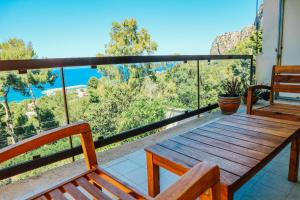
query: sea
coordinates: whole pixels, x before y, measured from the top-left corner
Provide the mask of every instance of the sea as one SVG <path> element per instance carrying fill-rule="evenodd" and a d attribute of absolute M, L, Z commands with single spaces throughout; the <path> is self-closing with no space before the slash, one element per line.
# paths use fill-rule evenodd
<path fill-rule="evenodd" d="M 102 77 L 102 74 L 96 69 L 89 66 L 84 66 L 82 67 L 72 67 L 64 68 L 65 85 L 66 87 L 79 86 L 87 86 L 88 82 L 91 77 L 95 77 L 99 79 Z M 53 85 L 47 84 L 44 85 L 44 90 L 41 90 L 37 88 L 33 87 L 33 92 L 36 98 L 40 98 L 46 95 L 43 91 L 51 89 L 61 89 L 62 87 L 62 83 L 60 73 L 60 69 L 55 67 L 52 71 L 52 72 L 57 74 L 58 76 Z M 8 95 L 8 101 L 11 102 L 18 102 L 32 98 L 29 96 L 25 96 L 20 93 L 17 91 L 11 90 Z M 154 69 L 151 70 L 155 72 L 156 73 L 163 73 L 171 69 L 175 66 L 176 62 L 171 62 L 173 63 L 167 63 Z M 129 78 L 129 72 L 127 68 L 122 65 L 114 65 L 122 71 L 122 73 L 127 74 L 127 78 Z M 2 99 L 0 98 L 0 100 L 4 100 Z"/>
<path fill-rule="evenodd" d="M 90 67 L 71 67 L 67 68 L 64 68 L 65 85 L 66 87 L 82 85 L 87 85 L 90 78 L 93 77 L 100 78 L 102 77 L 101 73 L 98 72 L 98 70 Z M 40 98 L 40 97 L 44 96 L 43 91 L 51 89 L 58 89 L 62 88 L 62 83 L 61 79 L 60 70 L 59 68 L 53 68 L 52 72 L 57 74 L 58 76 L 54 84 L 53 85 L 47 84 L 44 85 L 44 90 L 41 90 L 37 88 L 33 87 L 33 91 L 36 98 Z M 32 98 L 29 96 L 25 96 L 18 92 L 13 90 L 11 90 L 8 95 L 8 101 L 11 102 L 18 102 Z"/>

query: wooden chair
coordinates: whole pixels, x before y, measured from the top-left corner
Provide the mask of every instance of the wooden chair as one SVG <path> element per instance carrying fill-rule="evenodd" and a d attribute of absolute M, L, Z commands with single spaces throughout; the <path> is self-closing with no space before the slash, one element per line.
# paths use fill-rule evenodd
<path fill-rule="evenodd" d="M 300 93 L 300 66 L 274 66 L 272 71 L 272 75 L 271 86 L 260 85 L 250 86 L 248 90 L 247 101 L 247 113 L 249 114 L 282 119 L 294 121 L 300 121 L 300 106 L 290 104 L 274 103 L 274 98 L 273 96 L 274 92 L 296 93 Z M 270 90 L 270 104 L 261 108 L 253 109 L 252 102 L 254 91 L 258 89 L 266 89 Z"/>
<path fill-rule="evenodd" d="M 137 199 L 152 199 L 125 183 L 121 181 L 103 169 L 101 169 L 98 165 L 90 128 L 89 123 L 77 123 L 71 125 L 51 130 L 9 146 L 0 150 L 0 163 L 1 163 L 19 155 L 35 149 L 44 145 L 58 140 L 67 137 L 78 134 L 80 135 L 83 150 L 87 168 L 87 171 L 79 175 L 70 178 L 69 180 L 62 183 L 58 183 L 55 187 L 44 189 L 46 190 L 29 198 L 30 199 L 48 200 L 51 199 L 65 200 L 67 195 L 75 199 L 85 200 L 91 197 L 94 199 L 126 199 L 130 200 Z M 218 200 L 219 198 L 219 192 L 220 174 L 218 166 L 202 162 L 194 167 L 185 174 L 175 183 L 165 191 L 153 198 L 158 200 L 187 199 L 194 199 L 198 197 L 202 194 L 201 198 L 206 191 L 213 191 L 203 198 Z"/>

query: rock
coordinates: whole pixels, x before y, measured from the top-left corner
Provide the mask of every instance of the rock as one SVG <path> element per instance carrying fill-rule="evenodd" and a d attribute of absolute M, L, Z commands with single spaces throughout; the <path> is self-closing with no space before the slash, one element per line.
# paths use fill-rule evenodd
<path fill-rule="evenodd" d="M 250 26 L 245 28 L 240 31 L 230 32 L 226 32 L 223 34 L 216 37 L 212 44 L 212 46 L 210 52 L 211 55 L 218 55 L 225 54 L 229 51 L 233 49 L 238 43 L 249 36 L 255 29 L 255 27 L 254 26 Z"/>
<path fill-rule="evenodd" d="M 248 37 L 252 32 L 256 30 L 256 25 L 258 29 L 262 28 L 263 24 L 263 4 L 261 4 L 259 8 L 257 13 L 257 17 L 255 17 L 253 25 L 244 28 L 240 31 L 231 32 L 227 32 L 216 37 L 212 44 L 210 51 L 211 56 L 212 55 L 217 55 L 226 54 L 231 50 L 242 40 Z"/>

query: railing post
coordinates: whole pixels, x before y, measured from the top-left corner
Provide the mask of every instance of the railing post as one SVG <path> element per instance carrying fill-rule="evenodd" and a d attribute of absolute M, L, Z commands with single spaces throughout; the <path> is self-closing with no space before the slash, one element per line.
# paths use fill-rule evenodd
<path fill-rule="evenodd" d="M 60 67 L 61 76 L 62 90 L 64 104 L 65 118 L 67 124 L 70 124 L 69 113 L 67 100 L 65 84 L 64 70 L 63 67 Z M 72 136 L 69 137 L 70 148 L 73 149 L 73 147 Z M 73 163 L 75 161 L 75 157 L 73 155 L 72 159 Z"/>
<path fill-rule="evenodd" d="M 200 108 L 200 71 L 199 60 L 197 60 L 197 107 L 199 111 Z M 200 116 L 199 114 L 198 117 Z"/>
<path fill-rule="evenodd" d="M 254 70 L 253 61 L 254 63 L 253 57 L 253 55 L 250 60 L 250 85 L 253 85 L 253 80 Z"/>

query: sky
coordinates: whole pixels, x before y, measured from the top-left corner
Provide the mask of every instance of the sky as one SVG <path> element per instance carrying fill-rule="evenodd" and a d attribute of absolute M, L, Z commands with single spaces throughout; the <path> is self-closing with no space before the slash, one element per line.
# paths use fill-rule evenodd
<path fill-rule="evenodd" d="M 210 47 L 213 41 L 216 36 L 225 32 L 241 30 L 245 26 L 253 24 L 255 18 L 256 0 L 0 0 L 0 42 L 6 41 L 10 38 L 14 37 L 22 39 L 26 42 L 32 42 L 34 48 L 39 57 L 46 57 L 50 58 L 61 57 L 90 57 L 105 52 L 105 46 L 109 41 L 109 34 L 112 22 L 116 21 L 120 22 L 125 19 L 134 18 L 137 20 L 139 26 L 147 29 L 151 36 L 152 40 L 158 44 L 158 51 L 154 54 L 161 55 L 165 55 L 177 53 L 184 54 L 209 54 Z"/>

